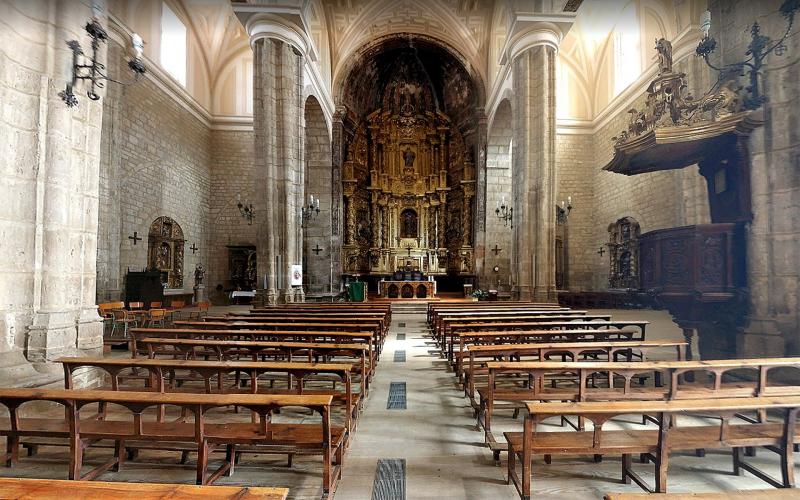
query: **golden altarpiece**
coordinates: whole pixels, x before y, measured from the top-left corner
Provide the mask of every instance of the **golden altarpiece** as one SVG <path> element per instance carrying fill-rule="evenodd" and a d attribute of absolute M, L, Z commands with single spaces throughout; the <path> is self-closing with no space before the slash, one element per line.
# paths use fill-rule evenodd
<path fill-rule="evenodd" d="M 385 87 L 380 108 L 367 115 L 355 132 L 343 170 L 343 187 L 345 215 L 345 240 L 343 248 L 343 268 L 347 274 L 388 275 L 398 270 L 417 271 L 428 274 L 470 275 L 474 273 L 473 231 L 473 209 L 475 193 L 475 169 L 461 134 L 440 107 L 438 98 L 423 69 L 411 59 L 399 58 L 393 77 Z"/>

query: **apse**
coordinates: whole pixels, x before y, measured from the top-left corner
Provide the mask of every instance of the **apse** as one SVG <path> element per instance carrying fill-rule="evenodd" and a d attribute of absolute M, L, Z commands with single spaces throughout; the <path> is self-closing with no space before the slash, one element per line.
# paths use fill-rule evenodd
<path fill-rule="evenodd" d="M 343 140 L 345 152 L 342 173 L 344 224 L 341 267 L 346 275 L 388 276 L 400 270 L 418 272 L 431 276 L 450 276 L 466 282 L 474 277 L 474 247 L 476 172 L 475 162 L 479 132 L 482 86 L 459 57 L 449 49 L 430 39 L 404 35 L 385 39 L 362 51 L 352 64 L 338 96 L 353 127 Z"/>

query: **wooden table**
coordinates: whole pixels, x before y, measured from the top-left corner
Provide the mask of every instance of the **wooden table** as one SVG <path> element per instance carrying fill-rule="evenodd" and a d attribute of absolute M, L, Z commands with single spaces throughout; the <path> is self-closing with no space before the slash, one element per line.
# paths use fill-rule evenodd
<path fill-rule="evenodd" d="M 13 478 L 0 478 L 0 499 L 33 500 L 79 500 L 87 499 L 141 500 L 154 498 L 173 500 L 286 500 L 289 491 L 287 488 L 261 487 L 179 485 L 148 483 L 86 481 L 77 481 Z"/>

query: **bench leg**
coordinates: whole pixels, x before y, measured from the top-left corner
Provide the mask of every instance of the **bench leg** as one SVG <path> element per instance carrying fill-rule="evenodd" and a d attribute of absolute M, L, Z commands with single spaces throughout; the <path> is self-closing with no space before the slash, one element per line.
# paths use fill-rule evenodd
<path fill-rule="evenodd" d="M 125 450 L 124 441 L 120 440 L 115 442 L 115 451 L 116 463 L 112 467 L 112 472 L 117 472 L 120 470 L 125 459 Z"/>
<path fill-rule="evenodd" d="M 631 478 L 628 473 L 630 471 L 632 463 L 631 456 L 630 454 L 622 454 L 622 482 L 625 484 L 631 484 Z"/>
<path fill-rule="evenodd" d="M 81 476 L 80 472 L 82 468 L 82 443 L 80 439 L 74 436 L 70 436 L 70 461 L 68 478 L 71 480 L 79 480 Z"/>
<path fill-rule="evenodd" d="M 738 447 L 734 447 L 732 451 L 733 451 L 733 474 L 737 476 L 741 476 L 741 471 L 742 453 L 742 449 Z"/>
<path fill-rule="evenodd" d="M 794 488 L 795 486 L 793 453 L 790 447 L 787 447 L 781 451 L 781 469 L 784 488 Z"/>
<path fill-rule="evenodd" d="M 19 436 L 7 436 L 7 448 L 6 463 L 6 467 L 11 467 L 13 463 L 19 461 Z"/>
<path fill-rule="evenodd" d="M 196 484 L 201 485 L 205 485 L 206 483 L 207 472 L 208 452 L 208 444 L 205 440 L 198 445 L 197 473 Z"/>
<path fill-rule="evenodd" d="M 34 444 L 26 444 L 22 446 L 25 448 L 27 452 L 27 456 L 30 457 L 35 456 L 38 452 L 39 446 Z"/>
<path fill-rule="evenodd" d="M 189 457 L 189 451 L 182 451 L 181 453 L 180 464 L 185 464 L 187 461 Z"/>
<path fill-rule="evenodd" d="M 225 475 L 229 477 L 233 475 L 236 458 L 235 444 L 228 444 L 226 448 L 226 462 L 228 463 L 229 467 Z"/>

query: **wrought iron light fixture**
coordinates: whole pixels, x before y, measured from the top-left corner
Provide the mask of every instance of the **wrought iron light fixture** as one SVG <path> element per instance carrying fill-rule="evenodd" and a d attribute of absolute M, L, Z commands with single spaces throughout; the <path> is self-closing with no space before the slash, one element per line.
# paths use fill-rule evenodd
<path fill-rule="evenodd" d="M 88 98 L 95 101 L 101 99 L 95 90 L 105 88 L 105 80 L 124 85 L 135 83 L 146 70 L 142 60 L 144 42 L 140 36 L 135 33 L 131 35 L 132 57 L 128 62 L 128 66 L 134 74 L 134 80 L 130 82 L 122 82 L 109 77 L 105 72 L 107 67 L 98 61 L 98 52 L 101 43 L 105 43 L 109 36 L 96 17 L 93 17 L 86 26 L 85 30 L 91 38 L 92 54 L 88 61 L 84 60 L 84 53 L 79 42 L 75 40 L 68 41 L 67 45 L 72 51 L 72 62 L 71 81 L 67 84 L 65 89 L 58 94 L 68 107 L 74 107 L 79 103 L 74 93 L 74 88 L 79 80 L 87 80 L 91 82 L 91 86 L 87 92 Z"/>
<path fill-rule="evenodd" d="M 305 229 L 308 225 L 308 222 L 313 218 L 315 218 L 320 213 L 320 209 L 319 198 L 316 198 L 311 194 L 309 200 L 309 205 L 301 207 L 301 227 Z"/>
<path fill-rule="evenodd" d="M 498 201 L 497 206 L 495 212 L 499 219 L 503 221 L 505 227 L 510 226 L 513 230 L 513 207 L 507 206 L 505 201 L 505 197 L 503 196 L 501 201 Z"/>
<path fill-rule="evenodd" d="M 750 29 L 751 39 L 744 60 L 735 63 L 717 67 L 709 61 L 709 57 L 716 49 L 717 41 L 709 35 L 711 24 L 711 12 L 706 10 L 701 21 L 701 29 L 703 36 L 696 49 L 696 54 L 704 59 L 709 67 L 719 72 L 719 80 L 723 81 L 735 78 L 739 76 L 748 76 L 749 84 L 746 88 L 747 94 L 743 100 L 743 107 L 747 110 L 759 109 L 768 99 L 762 93 L 760 87 L 760 74 L 766 57 L 772 53 L 781 56 L 786 52 L 787 48 L 784 42 L 792 30 L 794 17 L 800 9 L 800 0 L 785 0 L 779 9 L 780 14 L 786 19 L 787 27 L 782 36 L 776 41 L 761 33 L 759 22 L 754 22 Z"/>
<path fill-rule="evenodd" d="M 248 220 L 248 225 L 252 225 L 254 216 L 255 217 L 253 205 L 252 203 L 248 203 L 246 199 L 244 203 L 241 200 L 241 195 L 237 193 L 237 206 L 240 212 L 241 216 Z"/>
<path fill-rule="evenodd" d="M 557 224 L 563 224 L 567 222 L 570 213 L 573 208 L 571 202 L 571 196 L 568 196 L 566 202 L 562 199 L 560 206 L 556 206 Z"/>

